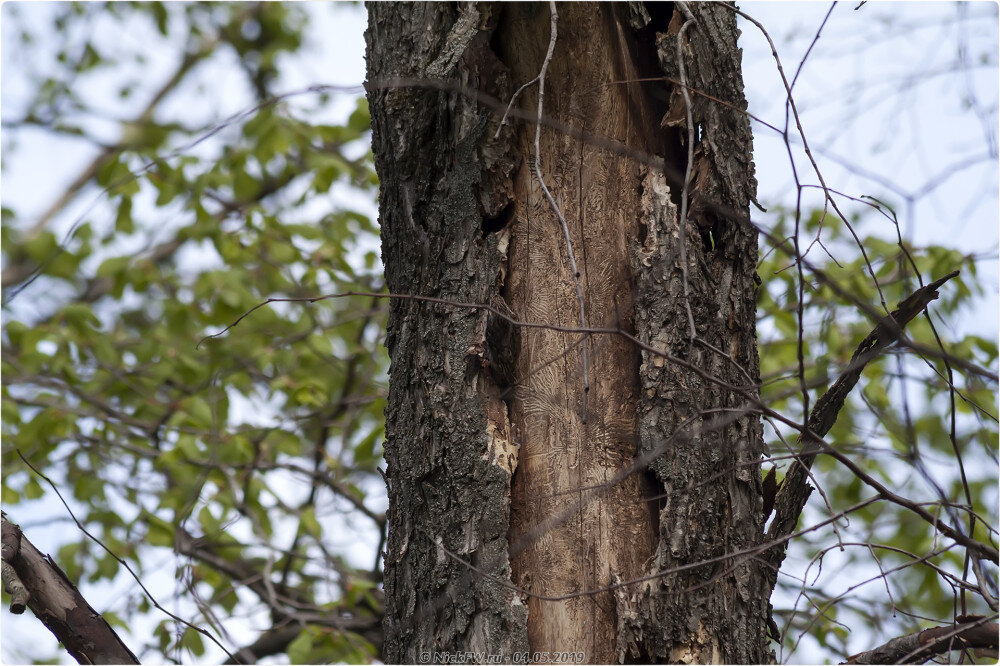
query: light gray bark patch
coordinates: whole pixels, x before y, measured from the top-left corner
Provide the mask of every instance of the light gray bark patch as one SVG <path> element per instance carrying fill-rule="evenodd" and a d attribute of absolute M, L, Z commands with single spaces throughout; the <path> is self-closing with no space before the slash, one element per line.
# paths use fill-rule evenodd
<path fill-rule="evenodd" d="M 425 71 L 428 77 L 438 78 L 446 76 L 452 72 L 474 36 L 478 33 L 481 16 L 475 2 L 464 3 L 460 14 L 450 30 L 438 55 L 427 67 Z"/>

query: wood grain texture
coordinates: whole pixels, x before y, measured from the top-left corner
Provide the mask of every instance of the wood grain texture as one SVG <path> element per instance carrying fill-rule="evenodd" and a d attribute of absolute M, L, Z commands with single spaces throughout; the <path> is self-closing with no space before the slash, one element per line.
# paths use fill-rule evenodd
<path fill-rule="evenodd" d="M 557 596 L 604 588 L 617 579 L 638 578 L 655 547 L 655 524 L 645 499 L 650 490 L 642 473 L 616 480 L 635 458 L 638 353 L 618 336 L 599 336 L 588 339 L 590 389 L 585 414 L 582 351 L 579 337 L 534 328 L 524 331 L 512 417 L 521 435 L 520 461 L 514 477 L 511 540 L 513 582 L 539 595 Z M 569 226 L 589 326 L 630 328 L 633 313 L 631 248 L 639 234 L 640 167 L 634 160 L 546 128 L 541 132 L 541 171 Z M 637 79 L 633 47 L 614 7 L 603 4 L 559 3 L 558 39 L 546 79 L 545 116 L 582 128 L 583 133 L 614 139 L 636 149 L 657 153 L 657 123 L 642 87 L 615 82 Z M 512 308 L 526 319 L 573 326 L 581 321 L 576 289 L 562 227 L 526 159 L 514 180 L 519 213 L 513 227 L 507 291 Z M 529 643 L 535 651 L 583 650 L 586 662 L 601 663 L 615 660 L 616 620 L 613 594 L 605 592 L 557 602 L 527 598 Z M 538 73 L 548 44 L 549 14 L 547 5 L 506 6 L 498 30 L 521 38 L 500 53 L 516 82 L 529 80 Z M 534 126 L 522 129 L 520 154 L 533 154 Z M 535 88 L 520 102 L 523 109 L 534 109 L 538 101 Z"/>

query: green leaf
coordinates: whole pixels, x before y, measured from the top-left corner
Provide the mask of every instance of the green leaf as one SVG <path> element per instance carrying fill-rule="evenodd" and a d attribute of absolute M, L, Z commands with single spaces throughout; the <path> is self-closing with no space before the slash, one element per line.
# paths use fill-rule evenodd
<path fill-rule="evenodd" d="M 301 514 L 301 523 L 305 530 L 314 537 L 318 537 L 322 536 L 322 529 L 317 519 L 316 519 L 314 507 L 309 506 L 304 509 Z"/>
<path fill-rule="evenodd" d="M 116 278 L 122 275 L 132 261 L 132 257 L 128 256 L 122 256 L 120 257 L 112 257 L 102 262 L 96 272 L 96 277 L 105 277 Z"/>
<path fill-rule="evenodd" d="M 348 127 L 358 132 L 363 132 L 368 130 L 371 125 L 371 118 L 368 101 L 366 97 L 360 97 L 355 110 L 348 119 Z"/>
<path fill-rule="evenodd" d="M 237 201 L 243 202 L 247 202 L 251 201 L 258 191 L 259 187 L 257 181 L 244 170 L 240 169 L 235 172 L 233 180 L 233 193 Z"/>
<path fill-rule="evenodd" d="M 36 478 L 32 475 L 28 480 L 23 489 L 24 497 L 29 500 L 38 499 L 44 496 L 45 490 Z"/>
<path fill-rule="evenodd" d="M 125 234 L 132 234 L 135 230 L 135 225 L 132 216 L 132 197 L 123 196 L 120 200 L 115 223 L 115 228 L 117 232 Z"/>
<path fill-rule="evenodd" d="M 145 539 L 147 544 L 155 546 L 173 547 L 175 542 L 175 532 L 174 527 L 154 514 L 143 510 L 140 515 L 140 520 L 146 524 L 147 530 Z"/>
<path fill-rule="evenodd" d="M 4 504 L 11 505 L 19 503 L 21 500 L 21 495 L 16 491 L 7 485 L 3 485 L 0 489 L 0 500 Z"/>
<path fill-rule="evenodd" d="M 78 554 L 82 548 L 82 542 L 69 542 L 59 547 L 57 558 L 60 566 L 71 581 L 79 580 L 81 573 L 81 569 L 78 563 Z"/>
<path fill-rule="evenodd" d="M 292 664 L 304 664 L 313 663 L 310 658 L 313 645 L 313 632 L 310 628 L 306 628 L 294 639 L 289 643 L 287 651 L 289 659 Z"/>
<path fill-rule="evenodd" d="M 202 656 L 205 652 L 204 642 L 201 633 L 189 627 L 184 630 L 180 643 L 181 647 L 189 651 L 196 656 Z"/>
<path fill-rule="evenodd" d="M 105 499 L 104 480 L 91 475 L 83 474 L 77 477 L 73 482 L 73 494 L 76 499 L 86 503 L 89 503 Z"/>

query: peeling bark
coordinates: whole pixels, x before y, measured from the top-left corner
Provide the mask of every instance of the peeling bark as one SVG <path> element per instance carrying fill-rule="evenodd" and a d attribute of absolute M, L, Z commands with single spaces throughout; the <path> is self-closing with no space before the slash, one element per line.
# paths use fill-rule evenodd
<path fill-rule="evenodd" d="M 678 246 L 681 235 L 676 190 L 661 173 L 648 172 L 644 181 L 643 214 L 649 228 L 637 265 L 636 334 L 641 341 L 674 354 L 728 384 L 745 387 L 758 383 L 754 285 L 757 244 L 756 230 L 744 222 L 756 187 L 751 159 L 752 137 L 746 115 L 692 93 L 692 114 L 696 129 L 686 241 L 688 299 L 698 339 L 691 339 Z M 760 420 L 737 394 L 658 357 L 643 352 L 638 428 L 641 453 L 658 456 L 651 464 L 665 496 L 659 519 L 658 546 L 648 574 L 710 560 L 760 543 L 763 524 L 759 463 L 763 448 Z M 762 663 L 774 658 L 767 650 L 768 588 L 759 566 L 752 560 L 723 560 L 654 579 L 634 591 L 620 625 L 619 659 L 681 663 Z M 720 3 L 688 3 L 696 23 L 685 32 L 683 48 L 688 86 L 740 109 L 745 107 L 734 13 Z M 678 80 L 677 41 L 685 16 L 675 12 L 667 32 L 657 34 L 657 58 L 666 75 Z M 664 125 L 681 125 L 686 138 L 686 110 L 674 107 L 685 102 L 674 87 Z M 720 215 L 719 210 L 737 211 L 739 215 Z"/>
<path fill-rule="evenodd" d="M 530 327 L 502 354 L 496 341 L 511 338 L 486 312 L 394 299 L 387 342 L 392 363 L 386 441 L 390 501 L 386 583 L 386 661 L 417 661 L 424 650 L 477 651 L 510 660 L 519 652 L 582 650 L 587 661 L 760 663 L 772 659 L 766 640 L 769 589 L 755 562 L 725 560 L 725 554 L 760 544 L 763 521 L 759 461 L 763 448 L 760 423 L 736 393 L 632 347 L 617 335 L 588 337 L 590 389 L 585 410 L 580 336 Z M 732 385 L 757 383 L 754 290 L 756 234 L 747 221 L 754 190 L 749 122 L 739 111 L 691 94 L 696 137 L 686 230 L 687 290 L 699 341 L 690 340 L 680 258 L 682 176 L 687 166 L 687 109 L 677 84 L 652 77 L 680 78 L 676 44 L 685 18 L 674 5 L 560 3 L 557 44 L 546 77 L 545 116 L 570 133 L 542 128 L 540 169 L 565 218 L 579 274 L 574 276 L 562 227 L 534 175 L 534 124 L 509 125 L 494 139 L 500 114 L 476 103 L 476 91 L 506 102 L 515 87 L 537 76 L 549 44 L 548 4 L 394 4 L 369 4 L 368 63 L 376 165 L 381 179 L 380 212 L 387 280 L 390 291 L 508 307 L 519 320 L 579 326 L 578 279 L 588 325 L 626 330 Z M 684 31 L 685 75 L 692 88 L 744 109 L 734 14 L 721 4 L 687 4 L 696 21 Z M 537 87 L 529 87 L 517 102 L 522 114 L 537 107 Z M 682 572 L 609 589 L 613 585 L 687 565 Z M 664 170 L 651 169 L 613 146 L 647 155 Z M 500 582 L 509 580 L 527 593 L 517 594 Z"/>

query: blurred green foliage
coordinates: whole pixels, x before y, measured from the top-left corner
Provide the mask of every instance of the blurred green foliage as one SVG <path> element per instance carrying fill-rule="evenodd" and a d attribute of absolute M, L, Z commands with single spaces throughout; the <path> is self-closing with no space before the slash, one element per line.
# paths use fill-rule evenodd
<path fill-rule="evenodd" d="M 317 93 L 296 107 L 272 90 L 283 57 L 302 48 L 303 10 L 283 3 L 101 4 L 56 5 L 51 26 L 69 36 L 26 105 L 20 126 L 82 136 L 92 131 L 79 117 L 99 112 L 78 94 L 90 79 L 143 65 L 144 51 L 108 48 L 107 35 L 139 25 L 186 49 L 164 102 L 186 95 L 190 106 L 207 99 L 184 86 L 211 60 L 234 58 L 244 70 L 252 113 L 193 127 L 156 105 L 119 123 L 119 141 L 101 148 L 75 197 L 101 201 L 66 233 L 66 217 L 37 228 L 12 206 L 3 209 L 4 309 L 2 357 L 3 503 L 14 521 L 59 512 L 52 503 L 52 490 L 24 466 L 21 455 L 53 479 L 87 528 L 145 578 L 156 578 L 167 552 L 179 596 L 194 599 L 184 617 L 216 634 L 233 616 L 254 618 L 260 629 L 299 622 L 302 631 L 281 649 L 296 663 L 372 660 L 380 624 L 379 569 L 373 553 L 383 526 L 380 462 L 387 358 L 381 343 L 386 311 L 384 301 L 362 297 L 263 308 L 225 335 L 199 343 L 269 297 L 311 297 L 338 291 L 382 291 L 376 225 L 366 213 L 343 205 L 345 191 L 372 201 L 377 183 L 368 148 L 369 117 L 364 97 L 341 125 L 316 120 L 335 99 Z M 119 626 L 132 626 L 138 613 L 160 622 L 153 636 L 131 635 L 166 660 L 204 657 L 207 645 L 202 634 L 169 621 L 133 591 L 125 602 L 108 600 Z M 119 562 L 75 530 L 54 557 L 72 580 L 94 582 L 119 577 Z M 360 568 L 341 531 L 354 524 L 367 531 L 371 561 Z M 55 46 L 36 35 L 28 15 L 23 18 L 22 43 L 40 49 Z M 139 94 L 139 79 L 120 88 L 123 99 Z M 270 591 L 245 579 L 253 574 L 268 577 Z"/>
<path fill-rule="evenodd" d="M 957 328 L 956 323 L 976 320 L 976 301 L 989 288 L 977 279 L 977 263 L 985 259 L 940 246 L 916 247 L 902 239 L 873 234 L 860 237 L 867 262 L 844 222 L 817 209 L 801 219 L 802 238 L 812 240 L 820 230 L 824 247 L 815 244 L 804 258 L 850 295 L 846 298 L 809 270 L 805 270 L 801 345 L 810 409 L 848 364 L 856 347 L 875 325 L 859 306 L 864 305 L 881 310 L 879 288 L 889 309 L 921 286 L 956 269 L 962 273 L 939 289 L 940 296 L 906 327 L 906 338 L 939 354 L 921 354 L 897 344 L 867 367 L 826 440 L 897 494 L 923 504 L 935 514 L 970 533 L 970 510 L 977 515 L 974 534 L 985 543 L 996 543 L 998 454 L 997 395 L 997 342 Z M 779 578 L 779 586 L 799 597 L 797 614 L 786 608 L 775 612 L 787 621 L 784 647 L 793 649 L 804 632 L 839 655 L 845 655 L 845 630 L 859 625 L 885 631 L 886 638 L 925 628 L 918 618 L 948 622 L 961 604 L 954 582 L 963 578 L 964 552 L 938 537 L 932 527 L 905 509 L 879 501 L 839 521 L 839 537 L 827 530 L 806 534 L 794 541 L 791 553 L 813 564 L 804 570 L 809 583 Z M 774 206 L 770 238 L 762 237 L 758 305 L 758 326 L 763 402 L 777 411 L 802 423 L 803 407 L 799 369 L 798 275 L 791 241 L 780 241 L 794 234 L 794 212 Z M 814 495 L 798 528 L 807 527 L 876 494 L 830 457 L 819 456 L 812 471 L 826 498 Z M 787 466 L 797 433 L 780 423 L 765 424 L 765 437 L 780 469 Z M 895 232 L 891 210 L 873 204 L 848 223 L 856 230 L 879 226 Z M 820 557 L 832 548 L 840 555 L 835 573 L 823 572 Z M 967 594 L 968 614 L 990 612 L 977 594 Z M 830 593 L 833 588 L 856 585 L 841 596 Z M 840 542 L 852 544 L 839 553 Z"/>

